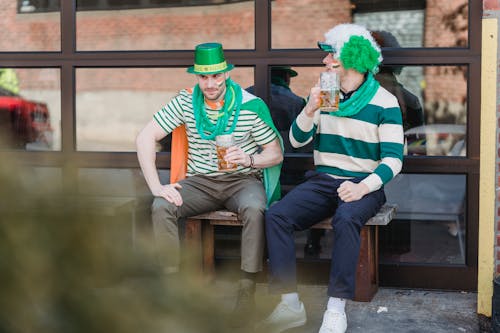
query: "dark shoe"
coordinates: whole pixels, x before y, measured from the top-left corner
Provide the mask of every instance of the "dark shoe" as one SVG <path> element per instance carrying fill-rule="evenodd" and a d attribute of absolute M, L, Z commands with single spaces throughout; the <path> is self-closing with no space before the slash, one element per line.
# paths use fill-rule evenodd
<path fill-rule="evenodd" d="M 252 280 L 243 279 L 245 280 L 240 280 L 238 293 L 235 306 L 231 314 L 229 321 L 229 325 L 234 328 L 237 327 L 242 327 L 246 326 L 253 321 L 253 317 L 255 313 L 255 284 Z"/>
<path fill-rule="evenodd" d="M 318 258 L 320 254 L 321 250 L 321 246 L 319 244 L 307 243 L 306 244 L 304 247 L 304 257 L 309 258 Z"/>

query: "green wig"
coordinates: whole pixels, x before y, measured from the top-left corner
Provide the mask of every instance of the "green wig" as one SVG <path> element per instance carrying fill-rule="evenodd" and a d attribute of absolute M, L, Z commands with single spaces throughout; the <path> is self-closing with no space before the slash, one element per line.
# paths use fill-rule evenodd
<path fill-rule="evenodd" d="M 340 52 L 339 58 L 341 61 L 345 69 L 353 69 L 361 73 L 369 72 L 376 73 L 378 68 L 380 52 L 374 48 L 369 40 L 361 36 L 354 35 L 349 38 L 348 42 L 344 44 Z"/>

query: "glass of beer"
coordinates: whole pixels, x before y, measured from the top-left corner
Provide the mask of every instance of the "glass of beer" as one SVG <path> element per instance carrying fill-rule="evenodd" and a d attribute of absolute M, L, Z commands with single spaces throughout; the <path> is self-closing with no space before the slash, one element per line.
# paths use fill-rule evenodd
<path fill-rule="evenodd" d="M 229 171 L 236 170 L 237 164 L 228 162 L 223 158 L 225 157 L 227 148 L 235 144 L 233 134 L 227 134 L 223 135 L 219 135 L 215 137 L 216 143 L 216 147 L 218 163 L 218 171 Z"/>
<path fill-rule="evenodd" d="M 337 111 L 339 108 L 339 96 L 340 86 L 338 74 L 334 72 L 322 72 L 320 75 L 320 110 L 329 112 L 333 111 Z"/>

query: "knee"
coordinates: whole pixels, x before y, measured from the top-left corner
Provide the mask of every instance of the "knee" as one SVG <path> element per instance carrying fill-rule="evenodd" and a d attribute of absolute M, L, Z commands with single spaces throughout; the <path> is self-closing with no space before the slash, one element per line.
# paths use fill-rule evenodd
<path fill-rule="evenodd" d="M 359 231 L 362 225 L 360 217 L 354 211 L 346 209 L 343 210 L 341 206 L 335 213 L 333 218 L 332 225 L 336 232 L 342 232 L 343 230 L 350 229 L 348 230 L 354 229 Z"/>
<path fill-rule="evenodd" d="M 238 210 L 238 213 L 243 216 L 250 216 L 248 217 L 258 216 L 262 217 L 264 216 L 265 208 L 265 203 L 255 202 L 246 202 L 246 203 L 240 206 Z"/>
<path fill-rule="evenodd" d="M 291 220 L 281 213 L 281 212 L 278 208 L 277 210 L 276 205 L 271 207 L 266 211 L 265 216 L 265 220 L 266 230 L 270 231 L 276 229 L 289 230 L 287 231 L 293 232 L 294 229 Z"/>
<path fill-rule="evenodd" d="M 169 202 L 163 198 L 159 197 L 156 197 L 153 202 L 151 208 L 152 216 L 164 215 L 165 214 L 175 216 L 177 211 L 177 206 L 174 204 Z"/>

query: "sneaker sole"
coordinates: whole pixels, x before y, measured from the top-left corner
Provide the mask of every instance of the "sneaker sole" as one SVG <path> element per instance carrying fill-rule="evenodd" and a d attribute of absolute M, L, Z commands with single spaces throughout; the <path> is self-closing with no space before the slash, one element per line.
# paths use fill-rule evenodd
<path fill-rule="evenodd" d="M 278 330 L 272 331 L 272 333 L 280 333 L 286 330 L 297 327 L 305 325 L 307 321 L 307 319 L 289 323 L 285 326 L 280 327 L 280 329 Z"/>

